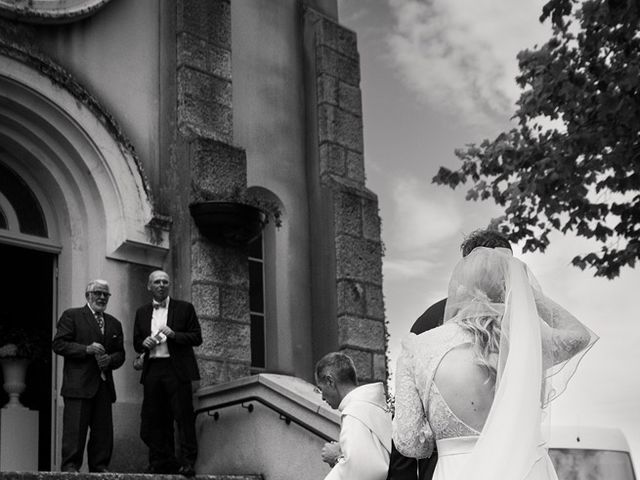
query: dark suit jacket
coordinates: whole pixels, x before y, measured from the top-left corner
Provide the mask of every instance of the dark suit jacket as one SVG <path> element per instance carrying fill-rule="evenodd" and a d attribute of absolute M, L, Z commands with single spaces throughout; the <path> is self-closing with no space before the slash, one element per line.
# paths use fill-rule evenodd
<path fill-rule="evenodd" d="M 191 303 L 170 298 L 167 315 L 167 324 L 175 333 L 175 337 L 166 339 L 171 360 L 180 379 L 186 382 L 200 379 L 199 372 L 193 349 L 194 346 L 198 346 L 202 344 L 201 328 L 194 308 Z M 154 306 L 150 303 L 139 308 L 136 313 L 134 327 L 134 349 L 139 353 L 147 351 L 141 343 L 151 334 L 151 323 Z M 145 357 L 141 377 L 142 384 L 149 366 L 147 353 Z"/>
<path fill-rule="evenodd" d="M 112 371 L 118 368 L 124 363 L 125 355 L 123 344 L 123 332 L 121 324 L 116 318 L 106 313 L 103 314 L 104 322 L 104 336 L 101 332 L 91 310 L 86 304 L 84 307 L 68 309 L 62 315 L 58 322 L 56 334 L 53 341 L 53 352 L 64 357 L 63 382 L 61 392 L 62 397 L 79 398 L 92 398 L 98 390 L 100 380 L 100 372 L 94 355 L 86 354 L 86 347 L 94 342 L 101 343 L 111 358 L 110 365 L 105 371 L 107 387 L 109 391 L 112 402 L 116 401 L 116 395 L 113 380 Z"/>
<path fill-rule="evenodd" d="M 437 327 L 443 324 L 444 314 L 447 299 L 445 298 L 432 305 L 417 319 L 410 330 L 412 333 L 419 334 Z"/>
<path fill-rule="evenodd" d="M 429 459 L 421 459 L 416 462 L 416 459 L 405 457 L 396 450 L 395 445 L 392 444 L 392 449 L 390 457 L 390 465 L 387 480 L 429 480 L 433 477 L 433 475 L 437 461 L 437 451 Z M 443 321 L 446 302 L 446 298 L 430 306 L 414 323 L 411 329 L 412 333 L 419 334 L 441 325 Z M 417 473 L 419 469 L 419 476 Z"/>

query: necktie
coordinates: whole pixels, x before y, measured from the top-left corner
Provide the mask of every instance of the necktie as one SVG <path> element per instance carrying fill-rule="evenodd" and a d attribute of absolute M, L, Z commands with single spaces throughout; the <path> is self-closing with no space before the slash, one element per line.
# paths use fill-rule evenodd
<path fill-rule="evenodd" d="M 100 312 L 96 313 L 95 314 L 95 318 L 99 328 L 102 333 L 104 333 L 104 319 L 102 313 L 98 313 Z"/>
<path fill-rule="evenodd" d="M 167 304 L 167 303 L 166 299 L 161 302 L 158 302 L 154 301 L 153 306 L 154 309 L 162 308 L 166 308 Z"/>
<path fill-rule="evenodd" d="M 98 326 L 102 334 L 104 335 L 104 318 L 102 313 L 96 311 L 94 315 Z M 106 381 L 106 375 L 105 373 L 102 369 L 100 372 L 100 376 L 103 381 Z"/>

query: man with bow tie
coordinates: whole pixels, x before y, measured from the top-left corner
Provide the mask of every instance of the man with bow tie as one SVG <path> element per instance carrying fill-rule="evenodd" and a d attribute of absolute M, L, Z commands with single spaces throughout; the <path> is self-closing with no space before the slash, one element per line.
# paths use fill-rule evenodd
<path fill-rule="evenodd" d="M 157 270 L 150 274 L 147 286 L 153 297 L 152 302 L 140 307 L 136 312 L 134 328 L 134 349 L 139 353 L 144 353 L 141 381 L 144 388 L 144 394 L 141 415 L 141 437 L 149 449 L 149 473 L 179 473 L 189 477 L 195 474 L 194 466 L 197 455 L 197 444 L 192 395 L 192 382 L 199 379 L 199 372 L 193 349 L 202 343 L 201 329 L 193 304 L 169 297 L 170 277 L 165 271 Z M 173 423 L 175 419 L 180 445 L 180 456 L 174 452 Z"/>
<path fill-rule="evenodd" d="M 120 367 L 125 362 L 122 325 L 117 319 L 105 312 L 110 296 L 109 285 L 105 280 L 94 280 L 88 283 L 85 293 L 87 304 L 83 307 L 65 310 L 59 320 L 52 347 L 55 353 L 64 357 L 63 381 L 61 391 L 64 401 L 61 470 L 77 472 L 82 465 L 87 433 L 90 429 L 87 451 L 89 472 L 107 472 L 113 449 L 112 403 L 116 400 L 112 371 Z"/>

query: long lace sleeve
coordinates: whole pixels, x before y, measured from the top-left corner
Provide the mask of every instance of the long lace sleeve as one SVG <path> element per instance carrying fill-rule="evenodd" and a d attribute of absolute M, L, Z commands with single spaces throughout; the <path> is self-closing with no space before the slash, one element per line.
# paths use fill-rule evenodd
<path fill-rule="evenodd" d="M 539 289 L 534 288 L 533 293 L 538 315 L 542 321 L 541 326 L 542 354 L 543 366 L 545 371 L 542 395 L 542 402 L 543 406 L 559 396 L 566 388 L 569 381 L 574 374 L 582 358 L 598 339 L 597 335 L 590 330 L 568 311 L 541 293 Z"/>
<path fill-rule="evenodd" d="M 544 295 L 539 290 L 533 289 L 534 297 L 539 316 L 543 321 L 541 328 L 544 356 L 544 368 L 547 369 L 564 362 L 573 357 L 595 341 L 595 335 L 575 317 L 565 309 Z"/>
<path fill-rule="evenodd" d="M 415 380 L 415 365 L 411 340 L 414 336 L 403 343 L 403 351 L 397 363 L 396 378 L 395 416 L 393 422 L 393 439 L 397 450 L 407 457 L 420 458 L 430 457 L 433 450 L 434 443 L 433 434 L 428 422 Z"/>

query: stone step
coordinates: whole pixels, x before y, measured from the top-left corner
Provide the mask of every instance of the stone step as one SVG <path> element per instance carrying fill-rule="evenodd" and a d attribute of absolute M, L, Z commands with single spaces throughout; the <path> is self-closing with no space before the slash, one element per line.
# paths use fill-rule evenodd
<path fill-rule="evenodd" d="M 57 472 L 0 472 L 0 480 L 186 480 L 186 477 L 178 475 L 140 474 L 136 473 L 79 473 Z M 256 474 L 251 474 L 247 475 L 196 475 L 195 480 L 264 480 L 262 475 Z"/>

